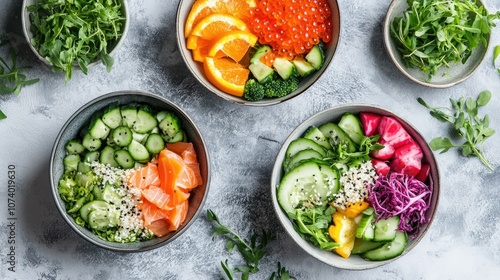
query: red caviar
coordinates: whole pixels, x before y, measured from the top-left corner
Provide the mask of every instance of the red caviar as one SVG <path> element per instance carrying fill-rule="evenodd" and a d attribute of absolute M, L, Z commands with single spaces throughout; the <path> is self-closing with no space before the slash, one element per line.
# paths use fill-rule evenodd
<path fill-rule="evenodd" d="M 331 40 L 332 25 L 331 10 L 327 0 L 257 0 L 257 6 L 251 10 L 251 16 L 248 21 L 248 25 L 251 31 L 259 37 L 259 42 L 262 44 L 270 45 L 279 57 L 284 57 L 291 59 L 295 56 L 305 53 L 322 40 L 325 44 Z"/>

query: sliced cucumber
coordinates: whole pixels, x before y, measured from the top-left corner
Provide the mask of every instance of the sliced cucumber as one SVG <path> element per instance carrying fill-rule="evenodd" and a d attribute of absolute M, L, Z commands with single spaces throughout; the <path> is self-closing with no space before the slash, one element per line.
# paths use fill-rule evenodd
<path fill-rule="evenodd" d="M 185 132 L 181 130 L 182 131 L 177 132 L 173 137 L 169 137 L 168 135 L 164 135 L 164 133 L 162 136 L 166 143 L 184 142 L 188 140 L 187 139 Z"/>
<path fill-rule="evenodd" d="M 283 160 L 283 168 L 285 172 L 286 174 L 300 162 L 304 160 L 313 159 L 319 159 L 319 160 L 323 159 L 323 156 L 318 152 L 312 149 L 305 149 L 307 150 L 302 150 L 298 152 L 287 160 Z"/>
<path fill-rule="evenodd" d="M 135 103 L 131 103 L 121 107 L 122 125 L 125 125 L 131 128 L 133 127 L 137 119 L 137 115 L 138 105 Z"/>
<path fill-rule="evenodd" d="M 396 235 L 400 219 L 399 216 L 394 216 L 387 219 L 382 219 L 376 222 L 374 226 L 374 241 L 381 242 L 388 242 L 394 240 L 394 239 Z"/>
<path fill-rule="evenodd" d="M 86 173 L 90 171 L 91 171 L 91 169 L 89 165 L 87 165 L 89 164 L 81 161 L 79 163 L 78 161 L 77 172 L 82 173 Z"/>
<path fill-rule="evenodd" d="M 86 162 L 90 162 L 99 161 L 100 153 L 97 151 L 93 151 L 86 153 L 84 156 L 84 161 Z"/>
<path fill-rule="evenodd" d="M 322 49 L 317 45 L 314 45 L 305 57 L 306 61 L 310 63 L 317 71 L 319 69 L 323 66 L 324 62 L 324 53 Z"/>
<path fill-rule="evenodd" d="M 76 154 L 69 154 L 71 155 L 67 155 L 63 160 L 63 164 L 65 169 L 65 172 L 74 171 L 76 171 L 78 167 L 78 164 L 81 160 L 80 156 Z"/>
<path fill-rule="evenodd" d="M 104 147 L 100 154 L 100 155 L 99 159 L 100 163 L 107 165 L 108 164 L 112 167 L 119 167 L 119 165 L 114 159 L 115 148 L 114 150 L 111 146 L 108 146 Z"/>
<path fill-rule="evenodd" d="M 146 148 L 140 143 L 134 140 L 132 140 L 127 149 L 134 160 L 141 162 L 146 162 L 150 159 L 150 155 Z"/>
<path fill-rule="evenodd" d="M 122 168 L 127 169 L 133 168 L 135 164 L 135 161 L 127 150 L 123 149 L 120 149 L 115 151 L 114 156 L 115 161 L 119 164 Z"/>
<path fill-rule="evenodd" d="M 337 193 L 340 187 L 340 174 L 338 170 L 329 166 L 329 165 L 323 163 L 319 163 L 320 170 L 323 175 L 324 184 L 329 191 L 327 193 L 327 199 L 330 201 L 333 195 Z"/>
<path fill-rule="evenodd" d="M 129 145 L 131 143 L 133 136 L 131 129 L 127 126 L 120 126 L 113 130 L 113 131 L 111 135 L 112 140 L 114 144 L 121 147 L 125 147 Z"/>
<path fill-rule="evenodd" d="M 369 227 L 373 227 L 373 223 L 374 217 L 375 217 L 373 213 L 370 215 L 363 215 L 358 225 L 356 232 L 356 237 L 358 238 L 362 238 L 366 229 Z"/>
<path fill-rule="evenodd" d="M 373 241 L 374 239 L 374 226 L 369 226 L 365 228 L 362 239 L 365 241 Z"/>
<path fill-rule="evenodd" d="M 87 203 L 80 208 L 80 215 L 83 220 L 87 222 L 88 222 L 88 214 L 92 211 L 98 209 L 104 211 L 108 211 L 109 206 L 107 202 L 100 200 L 94 200 L 92 201 Z"/>
<path fill-rule="evenodd" d="M 320 131 L 318 127 L 312 126 L 306 130 L 302 137 L 305 138 L 310 139 L 322 146 L 326 149 L 328 150 L 332 149 L 332 148 L 329 142 L 324 134 Z"/>
<path fill-rule="evenodd" d="M 99 114 L 95 114 L 92 118 L 89 127 L 89 133 L 92 138 L 100 139 L 104 139 L 108 136 L 110 132 L 110 128 L 103 122 L 99 116 L 101 115 Z"/>
<path fill-rule="evenodd" d="M 268 45 L 262 45 L 257 49 L 253 55 L 250 60 L 250 63 L 253 63 L 260 62 L 261 57 L 263 56 L 272 50 L 272 48 Z"/>
<path fill-rule="evenodd" d="M 299 75 L 303 77 L 307 76 L 308 75 L 316 70 L 312 65 L 303 58 L 301 57 L 297 57 L 293 59 L 292 62 L 296 68 Z"/>
<path fill-rule="evenodd" d="M 158 125 L 164 135 L 166 135 L 170 137 L 174 137 L 181 129 L 180 126 L 181 126 L 180 121 L 177 116 L 170 112 L 168 112 L 168 113 L 164 118 Z"/>
<path fill-rule="evenodd" d="M 137 117 L 136 121 L 133 126 L 133 130 L 138 133 L 147 133 L 151 131 L 152 129 L 158 125 L 158 122 L 154 115 L 154 114 L 153 110 L 148 106 L 144 105 L 139 107 L 139 109 L 137 113 Z"/>
<path fill-rule="evenodd" d="M 93 172 L 88 172 L 84 173 L 80 172 L 77 172 L 74 178 L 78 185 L 90 189 L 89 186 L 93 184 L 94 184 L 96 178 Z"/>
<path fill-rule="evenodd" d="M 157 113 L 156 116 L 155 116 L 158 122 L 158 123 L 162 121 L 168 113 L 167 111 L 161 111 Z"/>
<path fill-rule="evenodd" d="M 381 261 L 391 259 L 396 257 L 400 255 L 404 252 L 405 246 L 406 248 L 407 238 L 406 233 L 397 231 L 394 240 L 391 242 L 386 243 L 381 247 L 367 252 L 362 255 L 365 259 L 376 261 Z"/>
<path fill-rule="evenodd" d="M 297 70 L 292 62 L 284 58 L 279 57 L 274 60 L 273 65 L 274 68 L 277 73 L 285 80 L 289 78 L 296 73 Z"/>
<path fill-rule="evenodd" d="M 103 198 L 104 200 L 112 205 L 120 205 L 122 200 L 122 197 L 119 195 L 111 184 L 108 184 L 104 187 L 103 192 Z"/>
<path fill-rule="evenodd" d="M 350 113 L 345 113 L 340 120 L 338 124 L 339 127 L 351 138 L 353 142 L 359 145 L 361 142 L 364 136 L 363 130 L 362 130 L 360 121 L 359 120 L 356 116 Z"/>
<path fill-rule="evenodd" d="M 385 243 L 379 242 L 364 241 L 363 239 L 357 238 L 356 237 L 353 248 L 351 251 L 351 254 L 362 254 L 375 249 L 382 247 Z"/>
<path fill-rule="evenodd" d="M 108 106 L 105 110 L 102 116 L 102 120 L 109 128 L 114 129 L 121 125 L 122 121 L 122 118 L 120 109 L 117 103 L 113 103 Z"/>
<path fill-rule="evenodd" d="M 286 158 L 290 158 L 300 151 L 302 150 L 311 149 L 316 151 L 322 155 L 323 158 L 326 154 L 326 150 L 320 145 L 313 141 L 309 139 L 303 138 L 300 138 L 293 140 L 289 145 L 286 151 Z"/>
<path fill-rule="evenodd" d="M 248 68 L 252 74 L 259 83 L 263 84 L 272 80 L 274 72 L 273 68 L 272 68 L 268 66 L 263 63 L 256 61 L 258 62 L 252 63 L 248 66 Z"/>
<path fill-rule="evenodd" d="M 326 123 L 319 126 L 319 130 L 326 136 L 329 142 L 332 146 L 337 146 L 342 143 L 342 144 L 346 144 L 348 148 L 348 152 L 354 152 L 358 149 L 357 148 L 355 144 L 349 136 L 336 124 L 329 122 L 331 123 Z"/>
<path fill-rule="evenodd" d="M 97 230 L 104 230 L 108 228 L 117 226 L 120 220 L 119 219 L 120 212 L 119 211 L 115 211 L 95 209 L 95 210 L 90 211 L 88 215 L 88 221 L 90 228 Z"/>
<path fill-rule="evenodd" d="M 73 139 L 69 141 L 68 141 L 66 145 L 65 144 L 65 149 L 68 154 L 79 154 L 83 152 L 84 152 L 85 148 L 78 139 Z"/>
<path fill-rule="evenodd" d="M 92 193 L 94 195 L 94 199 L 97 200 L 103 200 L 103 198 L 102 191 L 103 191 L 101 187 L 96 184 L 96 185 L 93 186 Z"/>
<path fill-rule="evenodd" d="M 92 137 L 90 134 L 87 134 L 83 137 L 82 144 L 87 150 L 92 151 L 96 151 L 101 147 L 102 143 L 100 139 Z"/>
<path fill-rule="evenodd" d="M 160 134 L 150 134 L 146 140 L 145 145 L 146 148 L 150 154 L 156 154 L 160 153 L 164 148 L 165 150 L 165 142 Z"/>

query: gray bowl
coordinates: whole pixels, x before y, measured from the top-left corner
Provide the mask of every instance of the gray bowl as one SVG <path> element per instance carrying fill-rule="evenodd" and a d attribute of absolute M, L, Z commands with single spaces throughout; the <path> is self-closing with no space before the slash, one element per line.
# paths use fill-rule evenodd
<path fill-rule="evenodd" d="M 194 221 L 202 209 L 208 193 L 210 178 L 210 168 L 208 152 L 202 136 L 200 132 L 192 120 L 183 110 L 173 103 L 165 98 L 151 93 L 140 91 L 118 91 L 101 96 L 87 103 L 74 113 L 62 127 L 55 141 L 50 160 L 50 178 L 52 194 L 59 212 L 72 229 L 84 239 L 96 245 L 109 250 L 125 252 L 138 252 L 153 249 L 167 244 L 174 240 L 185 232 Z M 132 102 L 138 102 L 147 104 L 159 110 L 167 110 L 171 111 L 177 115 L 181 121 L 181 125 L 186 133 L 188 141 L 192 142 L 197 153 L 201 173 L 203 180 L 203 184 L 192 191 L 189 200 L 189 207 L 186 219 L 177 231 L 168 234 L 160 238 L 156 238 L 148 241 L 122 244 L 103 240 L 99 238 L 87 229 L 77 224 L 72 217 L 68 215 L 65 209 L 65 204 L 58 193 L 58 183 L 64 172 L 63 159 L 65 156 L 65 144 L 70 140 L 76 137 L 84 124 L 91 118 L 92 114 L 110 104 L 117 102 L 122 105 Z"/>
<path fill-rule="evenodd" d="M 385 20 L 383 30 L 384 41 L 385 47 L 391 59 L 398 69 L 407 77 L 411 80 L 417 83 L 428 87 L 439 88 L 447 88 L 462 82 L 471 76 L 476 71 L 483 61 L 487 52 L 488 46 L 479 45 L 472 53 L 465 64 L 460 63 L 454 64 L 449 68 L 445 67 L 441 67 L 438 71 L 436 75 L 432 77 L 431 81 L 427 81 L 429 75 L 416 68 L 407 68 L 402 61 L 401 56 L 390 33 L 390 26 L 394 18 L 403 16 L 404 11 L 409 7 L 406 0 L 393 0 L 388 9 Z M 490 37 L 489 34 L 486 38 L 489 46 Z M 482 2 L 478 1 L 479 6 L 483 6 Z"/>
<path fill-rule="evenodd" d="M 27 7 L 35 4 L 38 0 L 23 0 L 21 19 L 22 19 L 22 27 L 24 36 L 27 41 L 29 46 L 38 59 L 42 61 L 46 66 L 52 67 L 52 65 L 45 57 L 41 56 L 37 49 L 32 45 L 31 41 L 33 34 L 30 29 L 31 26 L 30 17 L 29 18 L 30 13 L 27 9 Z M 130 19 L 129 21 L 128 5 L 126 0 L 120 0 L 122 3 L 122 13 L 125 18 L 125 24 L 123 28 L 123 33 L 119 40 L 113 44 L 108 46 L 108 52 L 110 56 L 114 56 L 114 55 L 118 50 L 123 43 L 125 39 L 129 29 Z M 99 58 L 98 60 L 92 62 L 87 65 L 88 69 L 89 68 L 102 62 Z M 76 62 L 73 69 L 81 70 Z"/>
<path fill-rule="evenodd" d="M 403 256 L 416 246 L 426 233 L 432 223 L 438 204 L 440 189 L 440 179 L 438 167 L 432 151 L 423 137 L 418 131 L 405 120 L 391 112 L 383 108 L 372 105 L 362 104 L 352 104 L 348 105 L 340 105 L 315 114 L 299 125 L 288 137 L 284 142 L 278 154 L 272 171 L 271 180 L 271 193 L 273 206 L 279 220 L 287 233 L 293 240 L 296 244 L 313 257 L 331 266 L 344 269 L 357 270 L 369 269 L 381 266 L 391 262 Z M 334 121 L 338 121 L 342 115 L 347 112 L 355 114 L 362 112 L 369 112 L 381 115 L 395 117 L 421 148 L 425 159 L 430 166 L 430 177 L 434 185 L 430 206 L 426 213 L 429 223 L 424 225 L 421 229 L 419 236 L 413 240 L 409 240 L 403 254 L 396 258 L 384 261 L 369 261 L 355 255 L 351 256 L 346 260 L 335 253 L 319 249 L 300 237 L 300 235 L 295 231 L 291 222 L 287 215 L 281 208 L 277 199 L 277 188 L 283 175 L 282 163 L 285 158 L 287 148 L 291 141 L 298 138 L 311 126 L 318 126 L 324 123 Z"/>
<path fill-rule="evenodd" d="M 184 28 L 185 22 L 190 11 L 191 7 L 194 2 L 193 0 L 180 0 L 178 7 L 176 25 L 178 46 L 183 59 L 193 76 L 206 88 L 211 92 L 226 100 L 240 104 L 257 106 L 261 106 L 277 104 L 285 101 L 297 96 L 306 90 L 320 77 L 330 64 L 338 46 L 340 38 L 340 12 L 337 0 L 328 0 L 332 11 L 332 19 L 333 23 L 332 34 L 332 39 L 327 45 L 325 52 L 325 62 L 321 69 L 308 76 L 300 83 L 299 87 L 295 92 L 280 98 L 275 98 L 258 101 L 249 101 L 239 97 L 228 94 L 220 90 L 211 83 L 206 77 L 203 70 L 203 66 L 201 63 L 194 61 L 190 50 L 187 49 Z"/>

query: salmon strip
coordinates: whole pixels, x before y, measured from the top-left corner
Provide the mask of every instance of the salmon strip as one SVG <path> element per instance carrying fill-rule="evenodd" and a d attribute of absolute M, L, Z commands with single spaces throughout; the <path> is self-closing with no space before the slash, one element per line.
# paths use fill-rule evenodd
<path fill-rule="evenodd" d="M 172 198 L 172 196 L 166 193 L 162 188 L 154 186 L 149 186 L 149 187 L 141 190 L 141 193 L 143 197 L 144 198 L 159 208 L 165 210 L 170 210 L 174 207 L 170 201 Z"/>
<path fill-rule="evenodd" d="M 155 222 L 155 221 L 167 218 L 167 212 L 162 210 L 155 205 L 150 202 L 146 200 L 141 201 L 143 202 L 138 203 L 138 209 L 140 209 L 143 215 L 145 227 L 149 228 L 148 226 Z"/>
<path fill-rule="evenodd" d="M 196 152 L 192 143 L 180 142 L 174 143 L 167 143 L 167 149 L 174 152 L 182 157 L 184 161 L 195 173 L 197 184 L 199 185 L 203 184 L 203 181 L 200 170 Z"/>
<path fill-rule="evenodd" d="M 160 180 L 158 174 L 158 170 L 156 164 L 148 163 L 147 165 L 137 170 L 130 176 L 128 181 L 129 185 L 133 187 L 142 189 L 152 185 L 155 186 L 160 186 Z"/>
<path fill-rule="evenodd" d="M 150 224 L 147 228 L 153 232 L 157 237 L 161 237 L 174 230 L 170 229 L 172 228 L 171 223 L 166 219 L 159 219 L 161 220 L 157 220 Z"/>
<path fill-rule="evenodd" d="M 170 230 L 177 230 L 179 227 L 184 221 L 187 215 L 189 204 L 188 200 L 185 200 L 185 201 L 179 204 L 173 209 L 169 211 L 168 211 L 167 215 L 170 222 Z"/>

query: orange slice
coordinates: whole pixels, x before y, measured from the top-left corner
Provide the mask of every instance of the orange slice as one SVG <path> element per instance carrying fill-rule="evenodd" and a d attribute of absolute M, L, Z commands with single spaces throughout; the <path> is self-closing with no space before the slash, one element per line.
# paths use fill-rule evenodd
<path fill-rule="evenodd" d="M 226 33 L 216 41 L 215 41 L 208 52 L 208 56 L 213 57 L 220 57 L 227 56 L 231 58 L 235 61 L 240 61 L 245 55 L 250 47 L 254 46 L 258 39 L 258 37 L 250 32 L 242 31 L 231 31 Z"/>
<path fill-rule="evenodd" d="M 217 13 L 229 14 L 241 19 L 244 20 L 249 17 L 249 9 L 257 6 L 255 0 L 198 0 L 194 2 L 194 3 L 186 20 L 184 34 L 186 39 L 191 33 L 194 26 L 204 18 L 212 14 Z"/>
<path fill-rule="evenodd" d="M 335 212 L 332 216 L 334 225 L 329 225 L 328 231 L 330 236 L 335 242 L 339 244 L 339 247 L 335 248 L 334 251 L 344 258 L 348 258 L 350 256 L 352 249 L 354 245 L 355 237 L 357 226 L 356 222 L 352 219 L 339 212 Z"/>
<path fill-rule="evenodd" d="M 206 40 L 212 40 L 219 36 L 223 33 L 236 30 L 249 31 L 247 25 L 240 19 L 234 16 L 226 14 L 220 14 L 212 14 L 204 18 L 198 23 L 194 27 L 191 33 L 188 38 L 192 36 L 200 37 Z"/>
<path fill-rule="evenodd" d="M 229 94 L 240 97 L 243 96 L 245 84 L 248 78 L 249 70 L 244 67 L 240 64 L 228 58 L 218 58 L 206 57 L 203 65 L 204 67 L 204 71 L 207 77 L 212 84 L 221 90 Z"/>

